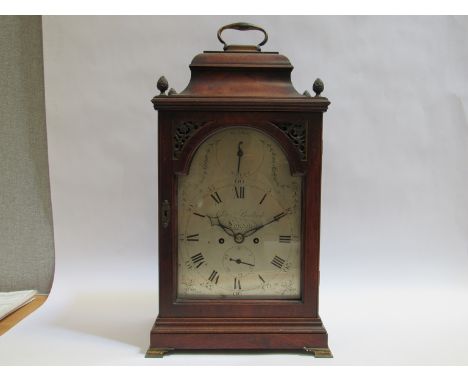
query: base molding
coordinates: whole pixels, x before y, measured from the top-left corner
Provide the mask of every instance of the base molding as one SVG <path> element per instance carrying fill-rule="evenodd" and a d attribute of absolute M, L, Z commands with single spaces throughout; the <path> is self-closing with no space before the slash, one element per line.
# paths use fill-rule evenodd
<path fill-rule="evenodd" d="M 294 350 L 308 353 L 316 357 L 333 357 L 328 347 L 328 336 L 320 318 L 234 318 L 196 318 L 158 317 L 151 331 L 150 340 L 150 347 L 147 353 L 146 357 L 161 357 L 171 351 L 176 350 Z"/>

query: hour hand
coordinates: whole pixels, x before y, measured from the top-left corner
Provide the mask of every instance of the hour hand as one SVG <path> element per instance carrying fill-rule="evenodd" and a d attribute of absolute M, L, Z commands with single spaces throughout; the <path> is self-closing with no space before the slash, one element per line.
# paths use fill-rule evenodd
<path fill-rule="evenodd" d="M 230 236 L 234 237 L 235 235 L 235 233 L 230 227 L 223 225 L 220 221 L 218 216 L 214 216 L 214 217 L 206 215 L 209 218 L 211 226 L 218 226 L 226 233 Z"/>
<path fill-rule="evenodd" d="M 244 262 L 240 259 L 237 259 L 229 258 L 229 260 L 237 263 L 238 264 L 242 264 L 247 265 L 253 267 L 254 267 L 254 264 L 249 264 L 251 263 Z"/>

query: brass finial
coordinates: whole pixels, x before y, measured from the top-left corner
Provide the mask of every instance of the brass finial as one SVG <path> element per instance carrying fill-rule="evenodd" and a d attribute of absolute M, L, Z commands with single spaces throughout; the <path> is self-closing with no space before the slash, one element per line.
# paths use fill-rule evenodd
<path fill-rule="evenodd" d="M 313 90 L 316 94 L 315 97 L 320 97 L 320 95 L 323 91 L 324 89 L 324 85 L 323 81 L 319 78 L 317 78 L 314 83 L 313 86 Z"/>
<path fill-rule="evenodd" d="M 309 93 L 308 90 L 305 90 L 303 94 L 303 95 L 307 97 L 311 97 L 310 91 Z"/>
<path fill-rule="evenodd" d="M 161 76 L 158 81 L 157 83 L 157 87 L 160 92 L 160 95 L 164 95 L 165 91 L 168 89 L 169 85 L 167 79 L 163 76 Z"/>
<path fill-rule="evenodd" d="M 177 92 L 174 88 L 170 88 L 170 91 L 169 89 L 168 94 L 170 96 L 179 94 Z"/>

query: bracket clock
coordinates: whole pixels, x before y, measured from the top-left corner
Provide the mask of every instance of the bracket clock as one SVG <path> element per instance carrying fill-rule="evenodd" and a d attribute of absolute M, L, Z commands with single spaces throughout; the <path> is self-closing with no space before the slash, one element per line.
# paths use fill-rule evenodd
<path fill-rule="evenodd" d="M 150 333 L 150 346 L 146 357 L 160 357 L 172 350 L 293 350 L 304 351 L 317 357 L 331 357 L 326 332 L 318 313 L 322 129 L 322 116 L 329 104 L 328 99 L 321 96 L 324 84 L 318 78 L 313 85 L 315 96 L 297 93 L 291 82 L 292 64 L 283 54 L 260 51 L 269 38 L 263 28 L 247 23 L 225 25 L 218 32 L 218 38 L 224 46 L 223 51 L 206 51 L 192 59 L 190 84 L 180 94 L 169 88 L 167 80 L 162 76 L 157 83 L 160 94 L 151 100 L 158 112 L 159 268 L 159 314 Z M 226 29 L 259 30 L 265 38 L 257 45 L 227 45 L 220 35 Z"/>

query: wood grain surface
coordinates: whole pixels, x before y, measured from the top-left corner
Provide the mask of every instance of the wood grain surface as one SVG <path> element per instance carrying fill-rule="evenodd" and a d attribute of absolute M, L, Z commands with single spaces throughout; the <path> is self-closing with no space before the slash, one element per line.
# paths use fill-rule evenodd
<path fill-rule="evenodd" d="M 4 319 L 0 320 L 0 335 L 2 335 L 9 330 L 19 322 L 28 316 L 41 306 L 47 299 L 48 295 L 37 295 L 31 302 L 25 305 L 4 318 Z"/>

